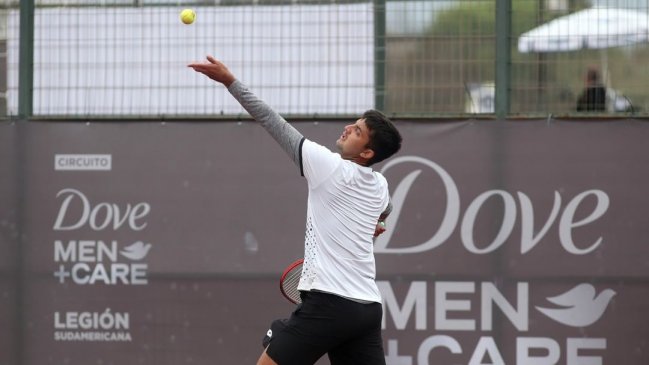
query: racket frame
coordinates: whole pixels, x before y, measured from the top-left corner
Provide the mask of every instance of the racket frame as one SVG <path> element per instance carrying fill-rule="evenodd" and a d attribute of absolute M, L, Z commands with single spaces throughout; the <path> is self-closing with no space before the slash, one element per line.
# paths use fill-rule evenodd
<path fill-rule="evenodd" d="M 288 265 L 282 274 L 279 283 L 280 290 L 284 297 L 288 299 L 291 303 L 298 304 L 302 302 L 299 297 L 299 292 L 297 290 L 297 284 L 294 292 L 298 294 L 297 298 L 290 296 L 285 289 L 284 283 L 288 276 L 293 272 L 299 267 L 299 272 L 301 276 L 301 268 L 303 264 L 304 260 L 302 258 L 295 261 Z M 299 279 L 297 281 L 299 284 Z"/>

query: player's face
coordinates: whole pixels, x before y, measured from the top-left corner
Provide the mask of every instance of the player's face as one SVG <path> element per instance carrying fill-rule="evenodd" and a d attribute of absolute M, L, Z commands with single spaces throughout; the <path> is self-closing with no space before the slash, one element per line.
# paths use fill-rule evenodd
<path fill-rule="evenodd" d="M 355 123 L 345 126 L 342 134 L 336 142 L 337 147 L 340 151 L 341 156 L 345 159 L 357 161 L 360 157 L 366 160 L 373 156 L 367 154 L 369 153 L 374 154 L 368 147 L 370 138 L 369 134 L 369 130 L 366 125 L 364 119 L 358 119 Z"/>

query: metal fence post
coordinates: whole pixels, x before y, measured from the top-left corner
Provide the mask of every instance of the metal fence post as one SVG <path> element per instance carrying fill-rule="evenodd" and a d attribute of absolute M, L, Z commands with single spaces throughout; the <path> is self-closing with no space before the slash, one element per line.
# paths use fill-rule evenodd
<path fill-rule="evenodd" d="M 386 0 L 374 0 L 374 69 L 375 108 L 384 112 L 385 102 L 385 73 L 386 51 L 385 47 L 386 29 Z"/>
<path fill-rule="evenodd" d="M 22 118 L 28 118 L 32 116 L 33 112 L 33 92 L 34 50 L 34 0 L 20 0 L 20 20 L 19 65 L 18 104 L 18 115 Z"/>
<path fill-rule="evenodd" d="M 497 118 L 502 119 L 506 118 L 510 111 L 510 90 L 511 58 L 511 44 L 510 44 L 512 5 L 510 0 L 496 0 L 496 49 L 495 92 L 495 111 Z"/>

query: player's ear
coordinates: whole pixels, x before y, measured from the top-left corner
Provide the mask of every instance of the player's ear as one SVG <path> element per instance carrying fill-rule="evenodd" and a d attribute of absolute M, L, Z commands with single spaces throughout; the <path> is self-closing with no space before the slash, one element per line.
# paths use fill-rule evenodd
<path fill-rule="evenodd" d="M 361 157 L 367 160 L 370 160 L 373 156 L 374 158 L 374 152 L 372 149 L 368 148 L 361 152 L 360 155 Z"/>

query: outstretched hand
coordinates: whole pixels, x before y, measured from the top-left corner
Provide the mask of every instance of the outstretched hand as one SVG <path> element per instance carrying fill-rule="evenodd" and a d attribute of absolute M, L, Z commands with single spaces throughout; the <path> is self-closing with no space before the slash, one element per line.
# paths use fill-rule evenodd
<path fill-rule="evenodd" d="M 213 57 L 208 55 L 206 58 L 208 62 L 197 62 L 191 63 L 187 66 L 191 68 L 195 71 L 203 74 L 213 80 L 223 84 L 228 88 L 236 79 L 235 77 L 223 63 L 217 60 Z"/>

